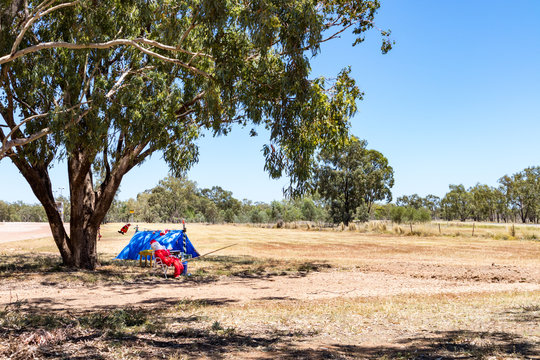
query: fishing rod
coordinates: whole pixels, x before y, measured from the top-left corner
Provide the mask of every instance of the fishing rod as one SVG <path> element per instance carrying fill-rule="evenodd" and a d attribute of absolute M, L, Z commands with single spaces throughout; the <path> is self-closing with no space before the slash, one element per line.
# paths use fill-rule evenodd
<path fill-rule="evenodd" d="M 222 250 L 233 246 L 237 245 L 237 243 L 230 245 L 217 249 L 194 258 L 185 259 L 182 261 L 187 262 L 199 259 L 203 257 L 211 254 Z"/>

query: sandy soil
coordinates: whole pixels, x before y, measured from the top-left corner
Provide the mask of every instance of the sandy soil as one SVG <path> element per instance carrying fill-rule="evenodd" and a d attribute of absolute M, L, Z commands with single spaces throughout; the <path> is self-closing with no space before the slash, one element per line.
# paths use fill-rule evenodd
<path fill-rule="evenodd" d="M 48 223 L 16 222 L 0 222 L 0 243 L 5 243 L 15 241 L 25 240 L 32 239 L 38 239 L 52 236 L 49 224 Z M 67 232 L 69 230 L 69 224 L 65 224 Z"/>
<path fill-rule="evenodd" d="M 518 290 L 523 291 L 540 290 L 540 283 L 535 278 L 529 278 L 522 282 L 502 282 L 465 280 L 458 275 L 455 279 L 442 279 L 410 276 L 410 274 L 392 274 L 393 270 L 391 266 L 387 271 L 332 271 L 309 274 L 305 276 L 284 276 L 265 278 L 223 278 L 215 282 L 203 284 L 182 280 L 164 279 L 153 282 L 100 286 L 69 285 L 65 287 L 60 284 L 48 285 L 36 280 L 21 285 L 16 282 L 0 284 L 0 307 L 16 300 L 21 301 L 27 306 L 53 310 L 66 310 L 73 311 L 107 309 L 122 306 L 151 306 L 173 304 L 183 299 L 201 299 L 240 303 L 265 300 L 312 300 L 339 297 L 379 297 L 403 294 L 444 294 L 492 292 Z"/>

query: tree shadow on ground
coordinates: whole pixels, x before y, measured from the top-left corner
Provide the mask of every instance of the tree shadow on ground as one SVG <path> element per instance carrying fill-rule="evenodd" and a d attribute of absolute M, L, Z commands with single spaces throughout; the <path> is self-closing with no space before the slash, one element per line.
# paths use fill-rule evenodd
<path fill-rule="evenodd" d="M 272 356 L 284 359 L 415 359 L 429 360 L 458 359 L 484 359 L 491 356 L 498 358 L 531 358 L 538 355 L 540 350 L 539 344 L 527 340 L 517 335 L 504 332 L 479 332 L 464 330 L 436 332 L 431 336 L 407 338 L 397 341 L 395 345 L 381 346 L 361 346 L 336 344 L 315 348 L 286 348 L 273 352 Z"/>
<path fill-rule="evenodd" d="M 75 269 L 63 266 L 61 258 L 57 255 L 31 254 L 23 254 L 15 256 L 0 256 L 0 279 L 11 280 L 18 280 L 29 275 L 34 275 L 42 277 L 41 284 L 47 286 L 63 287 L 69 284 L 101 285 L 105 284 L 114 285 L 128 285 L 134 283 L 143 285 L 168 283 L 179 280 L 172 278 L 172 269 L 168 273 L 168 278 L 165 278 L 161 270 L 151 267 L 141 267 L 138 260 L 125 260 L 101 259 L 101 265 L 94 271 Z M 331 268 L 330 264 L 323 262 L 285 260 L 265 258 L 257 258 L 249 256 L 209 256 L 188 265 L 189 276 L 181 276 L 183 281 L 195 284 L 210 284 L 218 281 L 221 276 L 244 279 L 271 279 L 278 276 L 303 277 L 312 272 L 319 272 Z"/>
<path fill-rule="evenodd" d="M 509 318 L 509 320 L 522 323 L 526 323 L 531 322 L 531 323 L 540 324 L 540 305 L 533 305 L 529 306 L 522 306 L 514 308 L 502 314 Z"/>
<path fill-rule="evenodd" d="M 218 322 L 207 318 L 202 310 L 206 307 L 226 306 L 232 302 L 227 299 L 208 299 L 182 300 L 174 304 L 164 298 L 150 310 L 142 308 L 112 309 L 105 311 L 90 311 L 78 313 L 63 313 L 55 314 L 44 310 L 24 311 L 15 307 L 0 313 L 0 357 L 7 354 L 2 351 L 21 351 L 21 357 L 86 359 L 141 358 L 206 358 L 219 360 L 234 354 L 251 354 L 252 358 L 275 359 L 423 359 L 481 359 L 492 356 L 498 358 L 532 358 L 540 353 L 539 344 L 515 334 L 507 332 L 482 332 L 465 330 L 433 332 L 425 335 L 399 339 L 383 346 L 348 345 L 342 344 L 324 344 L 317 332 L 291 331 L 283 330 L 279 331 L 263 328 L 254 332 L 246 332 L 223 326 Z M 182 312 L 170 311 L 172 306 L 190 311 Z"/>
<path fill-rule="evenodd" d="M 61 271 L 62 262 L 60 256 L 49 255 L 23 254 L 17 254 L 16 256 L 6 255 L 0 255 L 0 278 L 10 277 L 13 274 L 19 273 L 40 272 L 56 272 Z"/>

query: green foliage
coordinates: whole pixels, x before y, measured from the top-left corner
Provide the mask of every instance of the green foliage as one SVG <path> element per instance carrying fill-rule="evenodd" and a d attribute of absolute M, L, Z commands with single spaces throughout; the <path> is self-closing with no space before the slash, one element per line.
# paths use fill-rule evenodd
<path fill-rule="evenodd" d="M 363 41 L 363 34 L 373 27 L 373 20 L 380 5 L 378 1 L 322 2 L 289 1 L 285 4 L 264 1 L 252 3 L 241 2 L 185 1 L 156 2 L 111 0 L 98 2 L 83 2 L 49 14 L 29 28 L 19 48 L 26 48 L 37 43 L 61 41 L 79 44 L 101 43 L 114 39 L 148 39 L 151 43 L 139 46 L 118 46 L 99 49 L 89 48 L 76 51 L 58 47 L 29 54 L 1 66 L 18 82 L 16 88 L 4 82 L 4 93 L 16 93 L 21 102 L 14 104 L 24 117 L 32 112 L 41 113 L 51 109 L 50 115 L 28 123 L 24 132 L 28 135 L 46 126 L 54 127 L 54 133 L 31 146 L 25 155 L 37 159 L 69 155 L 76 150 L 86 149 L 96 170 L 105 171 L 121 158 L 122 150 L 130 151 L 139 144 L 147 152 L 138 151 L 130 159 L 135 166 L 153 152 L 161 150 L 175 175 L 179 175 L 197 160 L 198 151 L 194 143 L 203 128 L 218 134 L 227 134 L 233 124 L 262 125 L 270 130 L 269 145 L 265 147 L 266 168 L 274 178 L 287 172 L 292 181 L 291 191 L 302 191 L 304 183 L 309 177 L 313 154 L 318 147 L 330 147 L 348 133 L 348 119 L 356 112 L 356 101 L 363 96 L 346 68 L 332 82 L 322 79 L 309 79 L 310 57 L 317 55 L 326 36 L 352 26 L 356 44 Z M 19 29 L 18 24 L 25 15 L 21 8 L 7 20 L 14 26 L 4 28 L 0 48 L 4 54 L 9 52 Z M 151 49 L 154 55 L 140 49 L 156 43 L 164 44 Z M 28 1 L 30 11 L 38 6 L 39 1 Z M 387 52 L 390 42 L 385 40 L 381 49 Z M 65 130 L 80 115 L 82 119 Z M 76 110 L 61 113 L 74 105 Z M 385 39 L 390 31 L 380 31 Z"/>
<path fill-rule="evenodd" d="M 370 216 L 367 206 L 363 203 L 359 206 L 357 207 L 354 216 L 354 220 L 362 222 L 367 222 L 369 219 L 369 214 Z"/>
<path fill-rule="evenodd" d="M 108 222 L 125 222 L 131 219 L 130 210 L 134 210 L 133 220 L 137 222 L 162 222 L 177 223 L 184 219 L 189 222 L 228 223 L 261 223 L 276 222 L 281 219 L 288 222 L 301 221 L 328 221 L 328 216 L 324 204 L 317 196 L 300 198 L 291 200 L 274 201 L 270 204 L 245 200 L 241 202 L 233 197 L 231 192 L 215 186 L 210 189 L 198 189 L 195 183 L 185 178 L 177 178 L 170 176 L 159 182 L 158 186 L 137 195 L 137 199 L 130 199 L 126 201 L 114 201 L 106 217 Z"/>
<path fill-rule="evenodd" d="M 440 198 L 434 195 L 430 194 L 423 198 L 416 194 L 414 194 L 409 196 L 405 195 L 397 198 L 395 203 L 399 206 L 412 207 L 416 209 L 425 208 L 429 210 L 431 214 L 430 216 L 434 218 L 439 217 L 440 203 Z"/>
<path fill-rule="evenodd" d="M 498 206 L 504 197 L 500 190 L 486 185 L 477 184 L 477 185 L 469 189 L 471 196 L 471 212 L 472 216 L 475 221 L 494 221 L 496 218 Z"/>
<path fill-rule="evenodd" d="M 449 220 L 454 219 L 458 219 L 464 221 L 470 216 L 471 212 L 471 194 L 465 189 L 463 185 L 449 185 L 450 190 L 444 197 L 441 201 L 441 206 L 443 215 L 445 219 Z"/>
<path fill-rule="evenodd" d="M 342 222 L 347 225 L 354 218 L 357 208 L 364 207 L 369 215 L 371 208 L 374 202 L 381 200 L 391 201 L 392 197 L 390 190 L 394 183 L 393 170 L 388 164 L 388 160 L 378 151 L 365 149 L 368 143 L 353 136 L 338 149 L 324 149 L 319 156 L 319 164 L 316 169 L 313 186 L 330 205 L 330 213 L 335 223 Z"/>
<path fill-rule="evenodd" d="M 392 221 L 399 224 L 404 223 L 422 223 L 431 221 L 431 215 L 429 210 L 425 208 L 417 208 L 410 206 L 393 206 L 390 210 L 390 217 Z"/>
<path fill-rule="evenodd" d="M 31 205 L 25 204 L 20 201 L 12 203 L 8 203 L 0 200 L 0 222 L 4 221 L 9 222 L 41 222 L 48 221 L 44 210 L 41 205 Z"/>
<path fill-rule="evenodd" d="M 388 204 L 382 204 L 376 203 L 373 205 L 372 212 L 373 218 L 376 220 L 382 220 L 391 219 L 390 213 L 391 211 L 395 206 L 395 205 L 390 203 Z"/>
<path fill-rule="evenodd" d="M 540 167 L 530 167 L 510 176 L 506 175 L 499 179 L 501 186 L 501 190 L 505 197 L 508 205 L 510 209 L 518 213 L 521 220 L 524 223 L 528 221 L 537 222 L 540 214 Z"/>

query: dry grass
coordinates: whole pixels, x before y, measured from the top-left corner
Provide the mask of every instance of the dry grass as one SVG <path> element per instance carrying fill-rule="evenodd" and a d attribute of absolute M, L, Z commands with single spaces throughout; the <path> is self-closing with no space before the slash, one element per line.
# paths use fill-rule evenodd
<path fill-rule="evenodd" d="M 152 313 L 135 309 L 119 309 L 112 311 L 94 311 L 81 314 L 42 314 L 22 315 L 15 306 L 0 313 L 0 328 L 9 329 L 0 345 L 0 353 L 18 353 L 20 359 L 31 358 L 67 358 L 78 356 L 89 358 L 124 359 L 147 358 L 207 358 L 228 359 L 260 357 L 265 358 L 280 357 L 288 359 L 360 358 L 373 359 L 404 358 L 530 359 L 538 354 L 540 335 L 537 325 L 540 318 L 539 292 L 525 293 L 513 293 L 416 296 L 396 296 L 388 298 L 371 298 L 329 299 L 306 302 L 272 299 L 242 304 L 205 300 L 179 300 L 177 304 L 167 309 L 155 309 Z"/>
<path fill-rule="evenodd" d="M 357 343 L 361 337 L 368 337 L 375 342 L 385 342 L 397 337 L 411 337 L 422 332 L 455 331 L 464 328 L 473 331 L 489 331 L 496 332 L 511 328 L 523 336 L 533 338 L 540 338 L 540 329 L 536 326 L 540 316 L 540 307 L 529 305 L 539 300 L 540 292 L 514 292 L 491 294 L 444 294 L 429 296 L 404 295 L 381 298 L 335 298 L 302 302 L 291 300 L 270 299 L 238 305 L 204 304 L 180 303 L 172 313 L 186 317 L 195 316 L 204 310 L 208 327 L 211 321 L 217 321 L 224 327 L 250 333 L 259 332 L 283 332 L 316 334 L 321 340 L 330 341 L 334 337 L 339 336 L 339 341 L 346 343 Z"/>
<path fill-rule="evenodd" d="M 345 285 L 342 292 L 329 297 L 304 300 L 283 298 L 278 291 L 275 296 L 240 302 L 226 299 L 180 298 L 152 310 L 124 307 L 107 310 L 82 309 L 78 312 L 41 312 L 15 300 L 0 312 L 0 355 L 15 359 L 46 358 L 133 359 L 141 358 L 192 359 L 282 358 L 287 359 L 446 359 L 455 358 L 478 359 L 528 359 L 540 355 L 540 291 L 525 291 L 419 295 L 412 294 L 370 297 L 349 297 Z M 264 278 L 271 287 L 272 279 L 306 275 L 311 272 L 360 270 L 367 273 L 418 279 L 439 279 L 449 281 L 519 282 L 523 275 L 528 282 L 538 282 L 540 243 L 532 238 L 537 228 L 528 226 L 515 226 L 515 236 L 510 237 L 506 226 L 475 225 L 475 237 L 470 226 L 446 224 L 445 233 L 438 235 L 438 223 L 414 228 L 415 235 L 408 236 L 408 225 L 401 226 L 401 232 L 388 224 L 374 223 L 346 229 L 319 231 L 313 226 L 308 230 L 263 228 L 228 225 L 190 225 L 187 233 L 201 254 L 234 243 L 238 244 L 208 258 L 190 263 L 191 281 L 209 283 L 238 278 Z M 102 265 L 96 272 L 74 271 L 63 268 L 51 238 L 4 244 L 0 261 L 0 279 L 6 284 L 27 284 L 61 288 L 70 284 L 99 284 L 146 283 L 167 284 L 166 280 L 133 262 L 119 262 L 111 260 L 128 242 L 131 237 L 117 234 L 121 224 L 109 224 L 102 227 L 103 238 L 97 246 Z M 163 225 L 139 224 L 140 228 L 179 229 L 179 225 L 169 224 Z M 15 261 L 13 254 L 22 255 L 22 260 Z"/>

